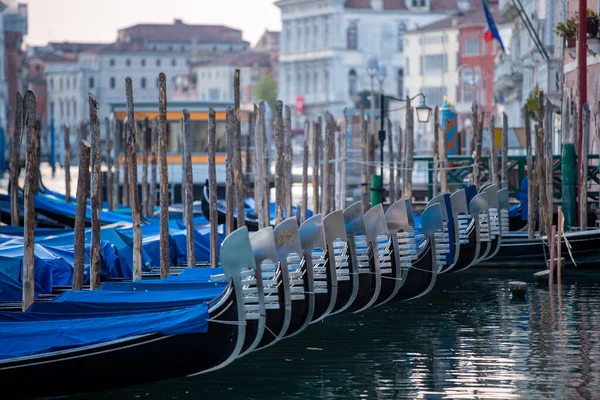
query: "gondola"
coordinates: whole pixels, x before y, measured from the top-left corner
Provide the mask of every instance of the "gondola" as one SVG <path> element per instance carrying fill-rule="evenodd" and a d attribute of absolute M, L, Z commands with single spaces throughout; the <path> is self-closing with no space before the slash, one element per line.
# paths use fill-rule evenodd
<path fill-rule="evenodd" d="M 428 206 L 434 204 L 440 204 L 443 230 L 435 235 L 436 246 L 438 255 L 438 262 L 440 269 L 440 273 L 446 272 L 452 269 L 457 260 L 460 249 L 460 243 L 457 239 L 458 234 L 458 230 L 455 224 L 452 211 L 450 194 L 440 194 L 429 201 Z"/>
<path fill-rule="evenodd" d="M 354 312 L 359 312 L 369 307 L 374 303 L 373 299 L 378 297 L 380 289 L 380 276 L 376 274 L 373 264 L 371 262 L 372 253 L 370 244 L 366 235 L 367 231 L 363 210 L 363 206 L 361 202 L 356 202 L 345 209 L 343 213 L 346 227 L 349 256 L 350 275 L 358 281 L 352 284 L 353 290 L 351 298 L 338 310 L 334 311 L 335 314 L 343 311 Z"/>
<path fill-rule="evenodd" d="M 452 205 L 452 210 L 456 224 L 456 231 L 457 241 L 460 247 L 458 256 L 452 268 L 446 272 L 452 272 L 468 268 L 476 262 L 478 257 L 479 247 L 476 219 L 470 214 L 467 199 L 466 190 L 462 189 L 456 191 L 449 197 Z"/>
<path fill-rule="evenodd" d="M 55 335 L 56 344 L 52 347 L 47 340 L 30 340 L 34 338 L 27 336 L 20 341 L 47 348 L 34 348 L 30 354 L 21 353 L 14 357 L 5 357 L 9 342 L 3 341 L 4 358 L 0 360 L 0 379 L 3 385 L 3 394 L 10 398 L 42 396 L 57 396 L 102 390 L 203 373 L 225 366 L 236 358 L 242 349 L 246 330 L 244 298 L 241 277 L 243 272 L 254 267 L 252 252 L 247 229 L 243 228 L 232 233 L 223 244 L 221 255 L 224 271 L 229 281 L 226 290 L 212 301 L 173 310 L 143 313 L 119 310 L 95 314 L 46 314 L 33 312 L 0 314 L 0 327 L 4 332 L 4 340 L 10 333 L 15 337 L 27 332 L 28 321 L 35 321 L 35 329 L 39 329 L 42 321 L 47 321 L 48 331 L 36 334 Z M 120 327 L 125 325 L 131 329 L 141 329 L 140 333 L 76 347 L 63 343 L 77 333 L 71 328 L 77 325 L 78 320 L 82 326 L 81 334 L 97 330 L 108 321 Z M 180 322 L 166 333 L 144 332 L 145 321 L 163 322 L 171 317 Z M 70 335 L 56 336 L 61 325 Z M 6 322 L 12 319 L 20 322 Z"/>
<path fill-rule="evenodd" d="M 436 246 L 435 235 L 443 232 L 442 213 L 439 203 L 428 205 L 421 215 L 421 229 L 426 239 L 420 244 L 416 257 L 407 273 L 405 281 L 401 289 L 392 301 L 404 301 L 414 299 L 425 295 L 433 288 L 437 276 L 441 269 L 439 262 L 438 264 L 439 255 Z M 409 208 L 409 216 L 412 216 L 412 212 Z"/>
<path fill-rule="evenodd" d="M 471 219 L 467 227 L 464 236 L 461 232 L 461 241 L 465 239 L 465 243 L 461 245 L 461 253 L 457 265 L 451 272 L 458 272 L 463 271 L 477 264 L 482 258 L 482 254 L 488 252 L 489 240 L 489 229 L 487 223 L 487 213 L 488 211 L 487 194 L 486 192 L 475 195 L 471 200 L 469 206 L 469 212 Z"/>

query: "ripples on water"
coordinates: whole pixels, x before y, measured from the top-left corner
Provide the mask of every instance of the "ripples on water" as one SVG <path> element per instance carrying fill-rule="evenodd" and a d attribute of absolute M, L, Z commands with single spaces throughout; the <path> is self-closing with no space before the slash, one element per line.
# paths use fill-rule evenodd
<path fill-rule="evenodd" d="M 567 271 L 560 291 L 533 287 L 531 271 L 477 269 L 454 275 L 440 277 L 431 293 L 416 301 L 382 306 L 357 315 L 340 315 L 311 326 L 299 335 L 237 361 L 221 371 L 207 375 L 85 396 L 91 399 L 262 399 L 426 399 L 437 398 L 460 399 L 537 399 L 545 398 L 568 399 L 600 399 L 599 367 L 600 273 Z M 512 301 L 508 286 L 509 279 L 530 282 L 527 301 Z"/>

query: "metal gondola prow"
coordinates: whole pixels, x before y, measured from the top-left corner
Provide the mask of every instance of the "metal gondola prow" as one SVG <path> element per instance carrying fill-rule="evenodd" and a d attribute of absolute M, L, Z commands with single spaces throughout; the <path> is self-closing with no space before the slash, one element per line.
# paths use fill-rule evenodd
<path fill-rule="evenodd" d="M 326 267 L 322 270 L 328 274 L 329 280 L 328 288 L 330 291 L 330 302 L 323 316 L 315 320 L 314 322 L 318 321 L 328 315 L 337 313 L 345 310 L 350 303 L 348 299 L 354 299 L 358 290 L 358 286 L 357 277 L 353 269 L 354 267 L 348 260 L 348 239 L 343 210 L 337 210 L 324 217 L 323 224 L 326 245 L 324 257 Z"/>
<path fill-rule="evenodd" d="M 308 289 L 306 283 L 306 276 L 305 261 L 303 255 L 303 250 L 300 239 L 297 221 L 295 217 L 291 217 L 280 223 L 274 230 L 278 261 L 282 272 L 283 279 L 287 281 L 290 289 L 290 298 L 291 316 L 290 323 L 286 330 L 285 335 L 287 337 L 297 334 L 306 328 L 311 321 L 314 310 L 314 292 Z"/>
<path fill-rule="evenodd" d="M 313 297 L 312 308 L 309 312 L 311 315 L 311 322 L 323 317 L 329 306 L 332 302 L 328 285 L 327 273 L 324 264 L 325 259 L 322 255 L 324 254 L 326 247 L 323 219 L 322 214 L 317 214 L 304 221 L 299 229 L 299 235 L 302 248 L 306 272 L 305 276 L 308 295 Z M 312 305 L 309 301 L 309 307 Z"/>

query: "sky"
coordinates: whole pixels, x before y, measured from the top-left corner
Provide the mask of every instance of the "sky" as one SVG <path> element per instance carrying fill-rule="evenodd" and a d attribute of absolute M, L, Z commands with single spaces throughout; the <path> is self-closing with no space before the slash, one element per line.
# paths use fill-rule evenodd
<path fill-rule="evenodd" d="M 43 45 L 50 41 L 93 42 L 115 42 L 118 29 L 141 23 L 172 23 L 174 19 L 182 19 L 185 24 L 223 24 L 243 31 L 244 39 L 255 44 L 265 29 L 274 30 L 281 30 L 280 10 L 273 4 L 275 0 L 99 0 L 20 0 L 29 6 L 28 34 L 26 39 L 27 45 Z"/>

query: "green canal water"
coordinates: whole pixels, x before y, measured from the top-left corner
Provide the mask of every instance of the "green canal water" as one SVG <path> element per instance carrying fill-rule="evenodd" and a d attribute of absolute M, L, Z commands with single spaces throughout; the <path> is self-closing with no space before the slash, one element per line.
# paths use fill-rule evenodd
<path fill-rule="evenodd" d="M 80 399 L 250 399 L 576 399 L 600 399 L 600 273 L 567 271 L 560 289 L 537 288 L 533 285 L 532 270 L 504 270 L 474 269 L 463 273 L 439 277 L 435 287 L 428 295 L 415 301 L 383 306 L 357 315 L 340 315 L 311 326 L 298 336 L 278 343 L 271 348 L 238 360 L 223 370 L 207 375 L 76 397 Z M 508 285 L 509 279 L 529 282 L 527 300 L 512 300 Z"/>

